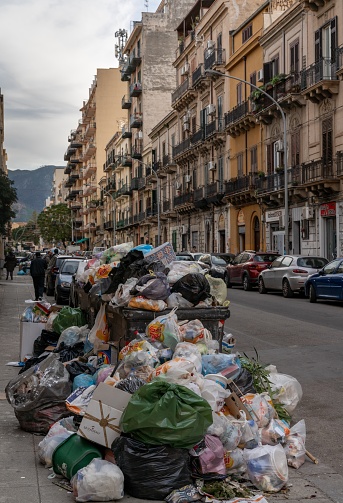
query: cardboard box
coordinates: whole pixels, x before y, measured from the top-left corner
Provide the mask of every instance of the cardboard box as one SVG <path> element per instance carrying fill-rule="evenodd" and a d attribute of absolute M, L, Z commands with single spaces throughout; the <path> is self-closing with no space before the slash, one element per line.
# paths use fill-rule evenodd
<path fill-rule="evenodd" d="M 78 432 L 79 435 L 89 440 L 106 447 L 110 447 L 115 438 L 119 437 L 121 432 L 119 426 L 121 416 L 130 400 L 132 395 L 128 393 L 108 385 L 104 383 L 100 383 L 95 390 L 80 425 Z"/>
<path fill-rule="evenodd" d="M 240 416 L 240 411 L 244 411 L 247 419 L 252 419 L 250 412 L 240 399 L 235 392 L 232 392 L 229 397 L 225 399 L 225 403 L 231 415 L 237 419 L 240 419 L 241 415 Z"/>
<path fill-rule="evenodd" d="M 145 255 L 144 259 L 149 263 L 159 260 L 160 261 L 166 266 L 170 263 L 176 260 L 176 256 L 173 248 L 171 244 L 167 242 L 154 249 Z"/>
<path fill-rule="evenodd" d="M 20 346 L 19 361 L 24 361 L 27 356 L 32 356 L 33 352 L 33 346 L 34 342 L 41 334 L 42 330 L 44 330 L 47 324 L 41 323 L 28 322 L 20 321 Z"/>

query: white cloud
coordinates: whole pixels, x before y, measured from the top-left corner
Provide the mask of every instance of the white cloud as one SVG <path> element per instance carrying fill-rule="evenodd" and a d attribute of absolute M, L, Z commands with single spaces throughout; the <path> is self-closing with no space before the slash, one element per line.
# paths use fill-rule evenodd
<path fill-rule="evenodd" d="M 112 68 L 118 66 L 114 55 L 115 31 L 122 27 L 129 31 L 131 20 L 141 20 L 141 12 L 145 9 L 143 0 L 127 0 L 123 2 L 115 0 L 35 0 L 1 0 L 0 34 L 0 88 L 4 96 L 5 112 L 5 145 L 8 155 L 8 169 L 35 169 L 45 164 L 64 165 L 63 158 L 69 132 L 75 127 L 80 116 L 79 110 L 87 96 L 97 68 Z M 154 13 L 161 0 L 149 0 L 149 10 Z"/>

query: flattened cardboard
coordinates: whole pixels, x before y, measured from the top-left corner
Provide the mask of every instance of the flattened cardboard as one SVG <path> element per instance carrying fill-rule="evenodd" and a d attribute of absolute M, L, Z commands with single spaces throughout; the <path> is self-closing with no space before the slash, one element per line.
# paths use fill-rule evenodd
<path fill-rule="evenodd" d="M 247 419 L 252 419 L 251 415 L 247 408 L 246 407 L 237 395 L 236 393 L 232 392 L 230 396 L 229 397 L 225 399 L 225 403 L 231 415 L 237 419 L 240 419 L 240 411 L 244 411 Z"/>
<path fill-rule="evenodd" d="M 110 447 L 115 438 L 119 437 L 121 432 L 119 426 L 120 421 L 122 414 L 131 398 L 131 394 L 108 385 L 104 383 L 100 383 L 95 390 L 81 423 L 78 432 L 79 435 L 89 440 L 106 447 Z"/>

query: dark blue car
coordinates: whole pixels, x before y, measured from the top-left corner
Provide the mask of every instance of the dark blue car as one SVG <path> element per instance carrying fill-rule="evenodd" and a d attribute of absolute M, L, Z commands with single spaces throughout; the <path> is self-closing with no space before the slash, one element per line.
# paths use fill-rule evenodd
<path fill-rule="evenodd" d="M 305 295 L 308 296 L 311 303 L 316 302 L 317 299 L 339 300 L 343 300 L 343 258 L 336 258 L 325 266 L 318 272 L 309 277 L 305 284 Z"/>

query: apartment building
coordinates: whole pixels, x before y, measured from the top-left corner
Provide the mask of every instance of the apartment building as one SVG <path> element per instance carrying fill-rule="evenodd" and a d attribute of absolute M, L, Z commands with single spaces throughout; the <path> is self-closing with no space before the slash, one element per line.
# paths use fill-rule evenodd
<path fill-rule="evenodd" d="M 81 109 L 82 117 L 76 129 L 72 130 L 68 139 L 69 145 L 63 159 L 68 162 L 64 172 L 69 175 L 65 185 L 70 189 L 67 198 L 71 209 L 75 232 L 74 238 L 92 249 L 95 244 L 102 243 L 103 238 L 99 231 L 101 224 L 103 205 L 100 195 L 100 181 L 104 176 L 104 166 L 106 162 L 106 155 L 105 148 L 109 140 L 115 132 L 119 130 L 124 120 L 120 102 L 118 98 L 124 91 L 126 87 L 121 80 L 120 71 L 116 68 L 99 69 L 89 90 L 89 98 L 85 100 Z"/>

